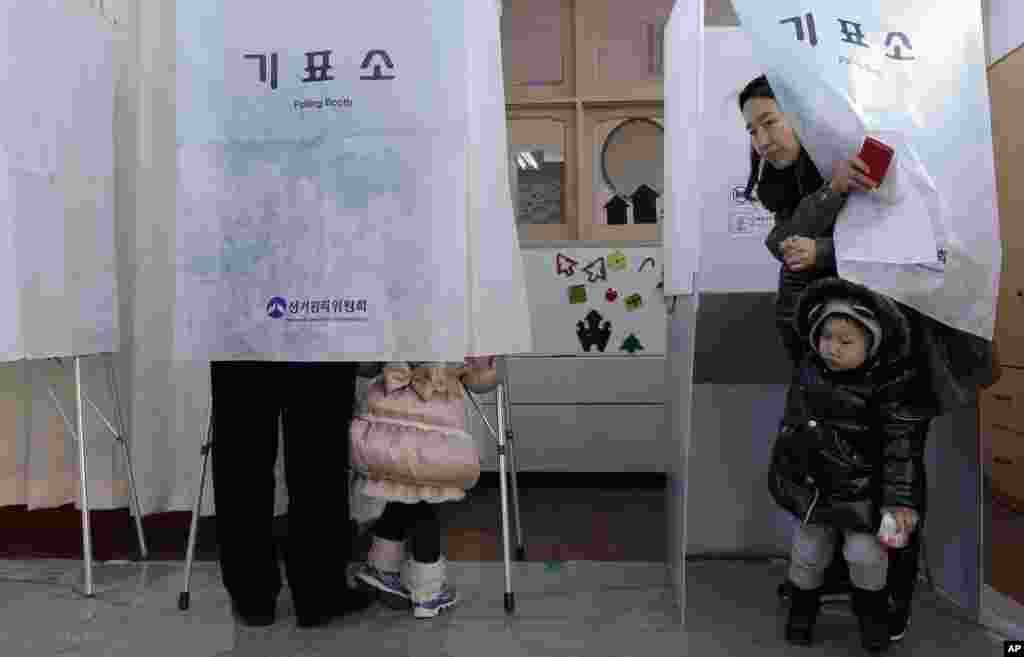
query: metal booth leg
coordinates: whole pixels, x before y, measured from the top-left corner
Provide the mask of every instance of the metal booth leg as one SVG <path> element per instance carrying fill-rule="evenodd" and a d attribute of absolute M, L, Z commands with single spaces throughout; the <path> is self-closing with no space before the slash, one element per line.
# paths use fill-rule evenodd
<path fill-rule="evenodd" d="M 510 539 L 508 509 L 508 481 L 506 445 L 506 430 L 505 387 L 503 383 L 499 382 L 496 391 L 497 429 L 497 453 L 499 468 L 499 477 L 501 504 L 502 542 L 504 562 L 505 580 L 504 606 L 507 613 L 513 613 L 515 606 L 511 580 Z"/>
<path fill-rule="evenodd" d="M 92 543 L 90 517 L 90 510 L 88 500 L 88 479 L 87 475 L 86 450 L 81 372 L 81 356 L 75 356 L 74 362 L 76 433 L 78 444 L 80 491 L 80 500 L 82 523 L 82 535 L 84 559 L 84 592 L 87 597 L 94 597 L 92 562 Z"/>
<path fill-rule="evenodd" d="M 134 468 L 129 441 L 126 434 L 115 369 L 113 361 L 114 355 L 110 354 L 107 364 L 108 377 L 117 419 L 117 430 L 112 426 L 95 405 L 89 402 L 122 447 L 129 483 L 130 498 L 134 517 L 134 522 L 142 560 L 148 559 L 148 548 L 142 524 L 143 514 L 134 473 Z"/>
<path fill-rule="evenodd" d="M 84 595 L 89 598 L 94 596 L 92 572 L 92 547 L 90 517 L 88 499 L 88 486 L 83 404 L 80 357 L 76 356 L 74 360 L 75 409 L 77 422 L 72 422 L 65 412 L 52 385 L 47 384 L 49 394 L 58 413 L 64 422 L 69 434 L 77 444 L 78 452 L 80 509 L 82 520 L 82 532 L 84 575 Z"/>
<path fill-rule="evenodd" d="M 509 386 L 506 367 L 502 382 L 505 389 L 504 400 L 506 431 L 506 448 L 510 473 L 513 513 L 516 536 L 516 561 L 525 561 L 526 557 L 519 503 L 518 478 L 518 473 L 514 450 L 514 433 L 511 420 L 511 410 Z"/>
<path fill-rule="evenodd" d="M 190 581 L 198 530 L 198 524 L 207 475 L 209 456 L 213 441 L 212 402 L 211 400 L 206 429 L 204 443 L 201 448 L 202 458 L 201 472 L 197 494 L 193 505 L 186 554 L 186 559 L 184 573 L 184 586 L 178 600 L 178 609 L 184 611 L 190 607 Z"/>
<path fill-rule="evenodd" d="M 499 480 L 501 499 L 500 510 L 502 529 L 502 543 L 505 574 L 505 583 L 504 604 L 507 613 L 513 613 L 515 606 L 511 580 L 511 566 L 509 536 L 508 497 L 508 475 L 506 463 L 506 422 L 505 391 L 503 383 L 499 382 L 496 389 L 497 429 L 493 426 L 473 393 L 467 389 L 465 391 L 482 421 L 491 435 L 497 442 L 497 452 L 499 468 Z"/>

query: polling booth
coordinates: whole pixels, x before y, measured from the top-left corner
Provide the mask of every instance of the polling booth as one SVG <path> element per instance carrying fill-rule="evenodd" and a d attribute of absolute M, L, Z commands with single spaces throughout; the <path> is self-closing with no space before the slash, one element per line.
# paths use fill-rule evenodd
<path fill-rule="evenodd" d="M 774 302 L 779 266 L 763 244 L 773 219 L 760 204 L 742 197 L 750 171 L 750 143 L 737 102 L 740 90 L 755 77 L 766 72 L 784 112 L 793 119 L 805 146 L 826 180 L 836 159 L 853 155 L 869 135 L 891 144 L 897 153 L 881 193 L 851 198 L 838 219 L 835 234 L 839 275 L 886 294 L 941 323 L 991 341 L 1001 259 L 980 7 L 913 2 L 894 8 L 870 2 L 853 10 L 836 2 L 774 3 L 734 0 L 742 28 L 700 30 L 685 2 L 677 5 L 667 36 L 666 112 L 690 114 L 667 123 L 672 151 L 668 161 L 698 161 L 698 168 L 671 168 L 670 194 L 693 195 L 680 187 L 697 187 L 698 211 L 670 213 L 666 221 L 666 255 L 671 272 L 674 248 L 699 251 L 692 292 L 693 326 L 674 319 L 668 366 L 682 387 L 681 404 L 691 395 L 689 413 L 677 412 L 674 426 L 683 445 L 674 486 L 682 497 L 683 520 L 674 528 L 685 557 L 709 554 L 788 557 L 794 519 L 777 507 L 768 492 L 768 458 L 781 416 L 790 369 L 775 329 Z M 927 449 L 929 514 L 925 550 L 937 590 L 975 618 L 979 612 L 980 477 L 977 409 L 966 406 L 934 421 Z M 698 85 L 679 71 L 689 71 L 697 42 L 702 44 Z M 687 127 L 699 115 L 700 132 Z M 686 392 L 686 378 L 692 371 L 692 392 Z"/>
<path fill-rule="evenodd" d="M 177 3 L 175 8 L 142 16 L 142 36 L 149 39 L 143 70 L 144 97 L 173 89 L 172 104 L 155 106 L 148 120 L 177 131 L 155 130 L 139 182 L 153 200 L 138 217 L 137 240 L 148 266 L 139 270 L 135 291 L 135 388 L 149 392 L 132 400 L 136 431 L 153 437 L 142 454 L 154 475 L 147 492 L 149 508 L 190 509 L 198 483 L 198 457 L 209 407 L 209 360 L 460 360 L 467 353 L 517 353 L 530 350 L 530 330 L 522 268 L 510 207 L 495 6 L 402 9 L 409 21 L 370 30 L 355 20 L 310 22 L 283 6 L 253 17 L 243 3 Z M 468 83 L 451 89 L 443 82 L 454 70 Z M 338 11 L 328 2 L 311 10 L 328 15 Z M 181 440 L 192 440 L 194 452 L 181 448 Z M 213 512 L 208 497 L 202 513 Z M 168 481 L 168 469 L 181 475 Z"/>
<path fill-rule="evenodd" d="M 124 42 L 111 23 L 93 12 L 70 8 L 63 2 L 4 2 L 0 11 L 6 18 L 0 50 L 0 81 L 11 103 L 0 125 L 0 279 L 6 310 L 0 329 L 0 383 L 3 459 L 0 494 L 4 504 L 23 504 L 31 508 L 73 503 L 81 511 L 85 594 L 92 595 L 92 535 L 89 520 L 90 501 L 101 508 L 128 501 L 143 556 L 147 551 L 119 391 L 122 380 L 120 296 L 115 233 L 115 95 L 120 76 L 116 60 Z"/>
<path fill-rule="evenodd" d="M 173 361 L 197 373 L 212 361 L 365 362 L 424 361 L 460 362 L 466 356 L 531 352 L 529 315 L 508 180 L 497 6 L 492 3 L 395 2 L 342 11 L 334 1 L 308 2 L 300 14 L 283 4 L 254 14 L 248 2 L 188 2 L 176 2 L 177 60 L 177 185 L 174 216 L 163 219 L 174 227 L 171 328 L 162 346 Z M 210 394 L 208 384 L 188 390 L 192 409 L 207 406 L 196 396 Z M 325 430 L 337 432 L 333 440 L 348 440 L 348 426 L 332 426 L 325 407 Z M 498 417 L 496 437 L 504 438 L 504 418 Z M 381 10 L 402 18 L 381 22 Z M 338 20 L 307 21 L 309 13 Z M 452 75 L 466 84 L 447 84 Z M 498 450 L 503 475 L 505 454 Z M 188 606 L 187 589 L 179 606 Z"/>

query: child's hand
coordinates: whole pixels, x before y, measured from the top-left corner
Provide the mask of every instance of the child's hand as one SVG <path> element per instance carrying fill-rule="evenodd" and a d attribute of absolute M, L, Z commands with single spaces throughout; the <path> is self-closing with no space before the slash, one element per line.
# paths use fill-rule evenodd
<path fill-rule="evenodd" d="M 489 356 L 467 356 L 465 359 L 466 366 L 475 369 L 489 369 L 495 367 L 495 355 Z"/>
<path fill-rule="evenodd" d="M 882 510 L 883 513 L 888 512 L 895 518 L 900 533 L 908 535 L 914 531 L 919 521 L 918 513 L 914 509 L 906 507 L 887 507 Z"/>
<path fill-rule="evenodd" d="M 815 240 L 810 238 L 798 236 L 793 236 L 785 240 L 780 244 L 783 254 L 786 266 L 792 271 L 802 271 L 814 267 L 816 263 L 817 245 Z"/>
<path fill-rule="evenodd" d="M 487 394 L 494 390 L 497 386 L 496 356 L 471 356 L 465 358 L 465 364 L 461 369 L 460 378 L 469 391 L 478 394 Z"/>

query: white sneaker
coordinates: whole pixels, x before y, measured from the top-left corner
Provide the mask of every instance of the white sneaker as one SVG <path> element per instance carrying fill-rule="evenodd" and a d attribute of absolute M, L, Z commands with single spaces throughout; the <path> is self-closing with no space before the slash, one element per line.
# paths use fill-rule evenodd
<path fill-rule="evenodd" d="M 414 617 L 419 618 L 434 618 L 441 612 L 456 605 L 458 603 L 456 590 L 446 584 L 439 593 L 424 601 L 414 601 L 413 605 Z"/>

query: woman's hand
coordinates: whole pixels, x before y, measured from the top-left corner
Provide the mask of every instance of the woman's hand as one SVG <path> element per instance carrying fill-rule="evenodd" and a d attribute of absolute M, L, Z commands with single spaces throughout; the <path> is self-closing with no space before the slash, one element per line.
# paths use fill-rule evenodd
<path fill-rule="evenodd" d="M 783 252 L 784 260 L 787 268 L 797 272 L 811 269 L 815 266 L 817 258 L 817 242 L 813 239 L 800 236 L 793 236 L 783 241 L 780 246 Z"/>
<path fill-rule="evenodd" d="M 918 514 L 914 509 L 907 507 L 890 507 L 882 509 L 883 513 L 888 512 L 894 517 L 900 534 L 908 535 L 915 530 L 919 522 L 919 518 Z"/>
<path fill-rule="evenodd" d="M 879 183 L 871 178 L 869 167 L 858 156 L 849 160 L 845 160 L 836 164 L 830 184 L 832 190 L 837 193 L 848 193 L 854 190 L 866 192 L 878 187 Z"/>

